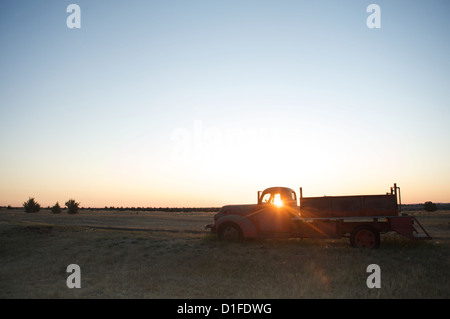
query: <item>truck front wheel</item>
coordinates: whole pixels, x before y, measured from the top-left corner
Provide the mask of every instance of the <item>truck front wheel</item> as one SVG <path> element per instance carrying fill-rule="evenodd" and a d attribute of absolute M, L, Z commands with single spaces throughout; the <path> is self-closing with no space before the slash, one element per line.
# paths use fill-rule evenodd
<path fill-rule="evenodd" d="M 242 240 L 242 234 L 241 230 L 238 226 L 233 223 L 228 223 L 221 226 L 220 227 L 218 233 L 219 239 L 221 240 L 233 242 L 241 242 Z"/>
<path fill-rule="evenodd" d="M 375 249 L 379 247 L 380 243 L 380 235 L 378 231 L 372 227 L 368 226 L 362 226 L 354 229 L 351 234 L 350 238 L 350 242 L 353 247 L 358 248 L 362 248 Z"/>

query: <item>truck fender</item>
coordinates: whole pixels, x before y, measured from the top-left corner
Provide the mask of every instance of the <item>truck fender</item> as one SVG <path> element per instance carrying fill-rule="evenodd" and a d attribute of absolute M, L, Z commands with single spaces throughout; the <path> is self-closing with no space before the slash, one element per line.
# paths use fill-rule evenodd
<path fill-rule="evenodd" d="M 218 231 L 223 224 L 228 223 L 233 223 L 237 225 L 241 229 L 242 235 L 245 238 L 252 238 L 257 237 L 257 231 L 255 226 L 249 219 L 242 216 L 236 215 L 227 215 L 220 218 L 216 221 L 216 230 Z"/>

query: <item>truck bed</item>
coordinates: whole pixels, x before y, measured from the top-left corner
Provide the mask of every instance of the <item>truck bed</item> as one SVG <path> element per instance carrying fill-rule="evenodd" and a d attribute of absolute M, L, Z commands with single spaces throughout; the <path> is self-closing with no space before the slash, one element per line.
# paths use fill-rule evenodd
<path fill-rule="evenodd" d="M 367 195 L 345 196 L 304 197 L 300 197 L 300 216 L 304 218 L 318 218 L 341 217 L 373 217 L 398 216 L 398 211 L 397 198 L 395 194 L 388 194 L 384 195 Z"/>

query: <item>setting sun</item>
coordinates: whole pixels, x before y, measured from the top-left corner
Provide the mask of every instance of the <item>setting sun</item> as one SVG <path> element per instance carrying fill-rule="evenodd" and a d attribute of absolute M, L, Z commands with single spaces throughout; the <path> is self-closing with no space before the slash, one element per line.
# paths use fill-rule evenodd
<path fill-rule="evenodd" d="M 279 207 L 283 206 L 283 201 L 281 199 L 280 194 L 275 194 L 274 200 L 273 203 L 274 205 Z"/>

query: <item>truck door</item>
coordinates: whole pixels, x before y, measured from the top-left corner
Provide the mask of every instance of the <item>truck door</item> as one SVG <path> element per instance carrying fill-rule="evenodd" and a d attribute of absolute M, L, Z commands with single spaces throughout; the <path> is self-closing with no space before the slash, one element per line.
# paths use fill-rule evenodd
<path fill-rule="evenodd" d="M 290 212 L 290 207 L 284 205 L 282 198 L 280 193 L 264 193 L 257 210 L 251 217 L 252 220 L 261 234 L 270 236 L 279 234 L 280 235 L 291 233 L 291 220 L 292 216 Z"/>

